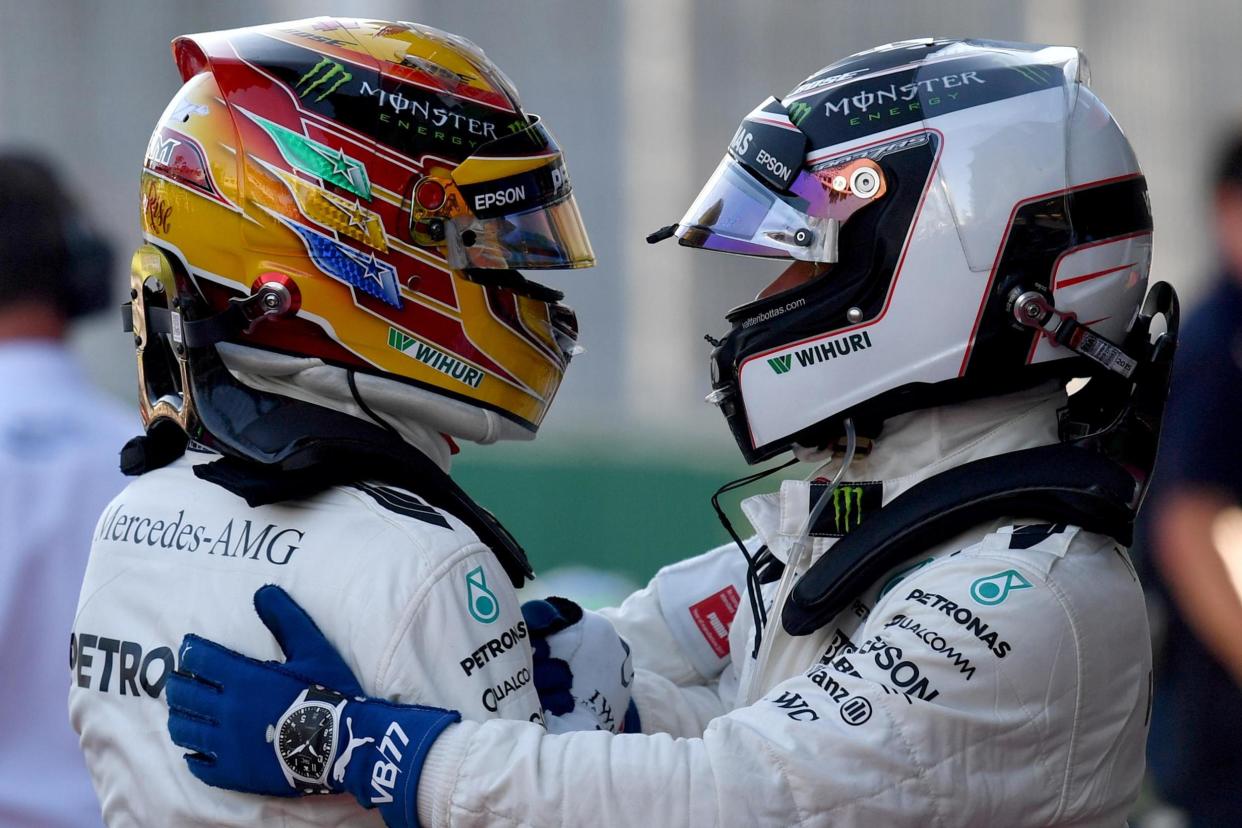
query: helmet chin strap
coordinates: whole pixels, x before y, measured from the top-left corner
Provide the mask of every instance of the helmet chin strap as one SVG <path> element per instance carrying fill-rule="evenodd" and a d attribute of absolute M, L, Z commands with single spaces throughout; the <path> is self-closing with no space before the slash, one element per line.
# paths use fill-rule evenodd
<path fill-rule="evenodd" d="M 354 384 L 372 412 L 396 427 L 414 423 L 424 426 L 434 433 L 444 433 L 473 442 L 487 444 L 501 440 L 529 440 L 534 436 L 531 432 L 494 412 L 396 381 L 358 371 L 354 377 Z M 238 379 L 250 387 L 332 408 L 357 406 L 344 368 L 326 364 L 315 358 L 294 357 L 231 343 L 221 343 L 217 349 L 225 363 Z"/>
<path fill-rule="evenodd" d="M 1108 340 L 1077 320 L 1074 314 L 1057 310 L 1045 296 L 1037 291 L 1025 291 L 1020 287 L 1015 287 L 1007 300 L 1016 321 L 1023 326 L 1039 330 L 1051 340 L 1089 359 L 1105 369 L 1127 379 L 1131 378 L 1139 364 L 1137 359 L 1127 353 L 1118 345 Z"/>

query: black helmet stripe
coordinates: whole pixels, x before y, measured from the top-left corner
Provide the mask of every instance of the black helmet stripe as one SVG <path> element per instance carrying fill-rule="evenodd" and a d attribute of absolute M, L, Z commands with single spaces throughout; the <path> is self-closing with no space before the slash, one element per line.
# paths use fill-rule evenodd
<path fill-rule="evenodd" d="M 1061 66 L 1027 64 L 1020 67 L 1000 64 L 994 55 L 922 63 L 902 70 L 866 75 L 806 97 L 787 96 L 784 105 L 790 117 L 811 140 L 812 147 L 829 147 L 873 134 L 933 119 L 939 116 L 1035 92 L 1059 88 L 1064 81 Z"/>
<path fill-rule="evenodd" d="M 417 161 L 432 151 L 437 155 L 459 161 L 487 143 L 509 133 L 513 122 L 525 127 L 523 116 L 450 95 L 439 94 L 422 86 L 383 74 L 360 54 L 355 61 L 302 48 L 264 34 L 242 32 L 230 40 L 240 58 L 257 67 L 286 86 L 300 108 L 321 115 L 377 141 Z"/>

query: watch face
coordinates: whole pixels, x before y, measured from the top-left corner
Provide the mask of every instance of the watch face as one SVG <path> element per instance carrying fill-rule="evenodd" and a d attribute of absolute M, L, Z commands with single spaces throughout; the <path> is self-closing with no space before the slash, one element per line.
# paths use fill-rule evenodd
<path fill-rule="evenodd" d="M 332 751 L 334 732 L 334 722 L 332 709 L 324 704 L 310 703 L 291 712 L 280 727 L 278 746 L 279 754 L 289 769 L 295 774 L 309 780 L 318 780 L 323 777 Z"/>

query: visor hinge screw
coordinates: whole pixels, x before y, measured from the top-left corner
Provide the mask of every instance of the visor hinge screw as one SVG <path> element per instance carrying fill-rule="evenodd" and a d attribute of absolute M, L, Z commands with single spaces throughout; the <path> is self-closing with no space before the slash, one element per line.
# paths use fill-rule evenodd
<path fill-rule="evenodd" d="M 861 309 L 857 307 L 851 307 L 846 314 L 848 320 L 852 323 L 856 323 L 862 320 L 863 316 L 863 313 Z"/>

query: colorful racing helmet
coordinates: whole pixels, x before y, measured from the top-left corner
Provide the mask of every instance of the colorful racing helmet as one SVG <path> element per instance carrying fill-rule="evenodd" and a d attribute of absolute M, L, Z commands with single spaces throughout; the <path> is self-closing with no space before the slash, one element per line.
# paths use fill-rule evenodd
<path fill-rule="evenodd" d="M 830 445 L 846 417 L 873 434 L 884 419 L 915 409 L 1010 391 L 1055 379 L 1112 375 L 1128 381 L 1135 362 L 1121 348 L 1146 292 L 1152 245 L 1152 220 L 1145 182 L 1128 140 L 1088 84 L 1085 62 L 1075 48 L 969 40 L 928 39 L 896 43 L 851 56 L 814 73 L 781 99 L 770 97 L 744 119 L 720 164 L 679 223 L 652 235 L 651 242 L 674 235 L 683 246 L 755 257 L 755 296 L 728 313 L 732 328 L 712 352 L 712 401 L 720 406 L 745 457 L 753 463 L 794 447 Z"/>
<path fill-rule="evenodd" d="M 560 149 L 540 119 L 523 111 L 515 88 L 482 51 L 465 39 L 417 24 L 321 18 L 177 38 L 172 49 L 184 84 L 162 115 L 146 150 L 141 187 L 144 244 L 134 256 L 131 289 L 144 422 L 170 418 L 195 437 L 204 438 L 193 389 L 221 342 L 241 345 L 380 377 L 494 413 L 530 434 L 538 430 L 576 346 L 577 320 L 558 292 L 525 278 L 517 269 L 589 267 L 595 262 Z"/>

